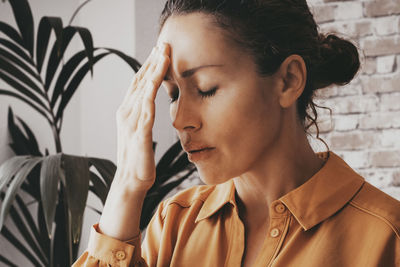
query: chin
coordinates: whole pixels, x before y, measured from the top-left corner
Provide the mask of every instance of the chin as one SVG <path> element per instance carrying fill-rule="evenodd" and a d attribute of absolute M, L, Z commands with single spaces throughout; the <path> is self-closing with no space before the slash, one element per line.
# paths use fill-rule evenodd
<path fill-rule="evenodd" d="M 229 180 L 234 177 L 226 176 L 228 175 L 224 174 L 217 172 L 213 172 L 201 170 L 201 168 L 197 168 L 199 175 L 199 176 L 202 181 L 203 182 L 208 185 L 214 185 L 221 184 L 228 181 Z"/>

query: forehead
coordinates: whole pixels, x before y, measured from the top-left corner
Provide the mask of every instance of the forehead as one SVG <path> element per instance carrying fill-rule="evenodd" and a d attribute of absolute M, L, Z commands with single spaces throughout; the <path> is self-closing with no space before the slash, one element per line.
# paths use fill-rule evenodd
<path fill-rule="evenodd" d="M 183 15 L 174 15 L 167 19 L 162 29 L 158 38 L 157 43 L 167 42 L 171 47 L 171 64 L 173 68 L 179 70 L 190 67 L 196 67 L 197 65 L 212 64 L 230 64 L 232 60 L 236 60 L 243 54 L 233 44 L 227 40 L 222 29 L 214 25 L 211 15 L 200 13 L 191 13 Z"/>

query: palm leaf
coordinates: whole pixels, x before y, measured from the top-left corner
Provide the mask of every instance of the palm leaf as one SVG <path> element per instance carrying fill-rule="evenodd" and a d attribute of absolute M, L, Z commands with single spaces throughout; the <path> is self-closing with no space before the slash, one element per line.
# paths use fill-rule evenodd
<path fill-rule="evenodd" d="M 9 242 L 17 249 L 36 266 L 41 266 L 41 265 L 28 249 L 18 240 L 6 226 L 4 226 L 1 231 L 2 236 Z"/>
<path fill-rule="evenodd" d="M 17 31 L 12 27 L 6 23 L 0 21 L 0 31 L 2 32 L 12 40 L 16 42 L 18 44 L 22 46 L 24 46 L 23 39 L 22 41 L 21 37 Z"/>
<path fill-rule="evenodd" d="M 32 13 L 29 5 L 26 0 L 8 0 L 11 5 L 19 30 L 21 34 L 24 46 L 29 52 L 33 58 L 33 45 L 34 41 L 33 34 L 33 27 L 34 25 Z"/>
<path fill-rule="evenodd" d="M 0 167 L 0 192 L 2 191 L 4 187 L 5 187 L 20 168 L 28 161 L 30 157 L 28 156 L 15 156 L 5 161 Z"/>
<path fill-rule="evenodd" d="M 15 65 L 19 67 L 28 73 L 38 81 L 40 82 L 41 79 L 39 75 L 32 70 L 33 69 L 17 57 L 12 54 L 5 49 L 4 49 L 0 47 L 0 56 L 1 56 L 7 59 L 7 61 L 11 62 Z"/>
<path fill-rule="evenodd" d="M 23 50 L 18 46 L 6 39 L 2 38 L 0 38 L 0 44 L 7 48 L 23 59 L 32 66 L 34 66 L 35 65 L 30 57 L 26 54 L 24 50 Z"/>
<path fill-rule="evenodd" d="M 6 192 L 6 195 L 2 204 L 0 218 L 0 229 L 1 229 L 4 223 L 5 219 L 12 204 L 14 202 L 15 196 L 21 185 L 22 184 L 29 173 L 37 163 L 38 164 L 41 160 L 42 162 L 42 158 L 34 157 L 30 157 L 24 165 L 19 169 L 15 175 L 14 179 L 11 182 Z"/>
<path fill-rule="evenodd" d="M 88 61 L 87 63 L 82 66 L 73 77 L 62 95 L 61 101 L 56 114 L 56 120 L 55 118 L 56 123 L 60 120 L 63 115 L 64 110 L 67 105 L 74 94 L 76 90 L 89 70 L 90 64 Z M 94 64 L 109 53 L 103 53 L 99 55 L 97 55 L 94 59 L 93 64 Z"/>
<path fill-rule="evenodd" d="M 40 175 L 40 183 L 41 199 L 44 211 L 44 216 L 46 223 L 49 239 L 51 239 L 52 229 L 53 222 L 55 217 L 56 206 L 58 199 L 58 188 L 60 176 L 64 174 L 61 169 L 61 155 L 63 155 L 59 153 L 55 155 L 46 156 L 43 160 Z"/>
<path fill-rule="evenodd" d="M 27 104 L 37 111 L 39 113 L 42 115 L 49 121 L 49 120 L 45 112 L 41 110 L 38 106 L 29 100 L 29 98 L 25 98 L 25 97 L 16 93 L 8 91 L 9 90 L 0 89 L 0 95 L 6 95 L 14 97 L 18 99 L 19 99 Z M 2 73 L 0 71 L 0 77 L 2 77 Z"/>
<path fill-rule="evenodd" d="M 17 68 L 2 56 L 0 56 L 0 69 L 7 73 L 8 73 L 32 89 L 41 96 L 44 97 L 43 93 L 36 83 L 31 80 L 26 74 Z M 42 105 L 45 107 L 43 103 Z"/>
<path fill-rule="evenodd" d="M 62 168 L 65 174 L 61 176 L 61 180 L 65 187 L 65 196 L 67 201 L 69 213 L 69 226 L 72 227 L 72 233 L 73 243 L 75 244 L 79 241 L 81 233 L 81 229 L 83 220 L 83 215 L 85 208 L 88 194 L 90 174 L 89 173 L 89 166 L 88 159 L 84 157 L 80 157 L 63 154 L 63 158 L 62 159 L 63 163 Z"/>
<path fill-rule="evenodd" d="M 104 180 L 108 188 L 110 187 L 114 177 L 117 168 L 115 164 L 109 160 L 105 159 L 97 158 L 93 157 L 89 157 L 88 160 L 89 160 L 89 164 L 93 165 L 99 172 L 101 176 Z"/>
<path fill-rule="evenodd" d="M 37 69 L 40 74 L 42 68 L 43 62 L 48 46 L 50 34 L 52 29 L 54 30 L 56 37 L 56 41 L 58 48 L 59 53 L 61 53 L 62 36 L 63 28 L 63 24 L 61 18 L 57 17 L 43 17 L 40 21 L 37 35 L 36 56 Z"/>
<path fill-rule="evenodd" d="M 97 195 L 102 202 L 102 203 L 104 207 L 105 203 L 107 196 L 108 192 L 108 188 L 107 187 L 99 176 L 92 172 L 90 172 L 90 179 L 93 184 L 93 186 L 91 187 L 94 194 Z"/>

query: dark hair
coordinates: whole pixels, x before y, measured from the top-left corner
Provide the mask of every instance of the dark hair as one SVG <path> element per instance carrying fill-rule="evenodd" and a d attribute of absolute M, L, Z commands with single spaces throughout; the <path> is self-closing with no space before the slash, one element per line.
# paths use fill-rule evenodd
<path fill-rule="evenodd" d="M 300 55 L 304 59 L 307 70 L 307 79 L 304 91 L 297 101 L 297 113 L 306 132 L 314 123 L 317 130 L 317 138 L 323 142 L 329 149 L 325 142 L 319 138 L 319 129 L 317 123 L 317 113 L 315 107 L 320 107 L 313 102 L 314 93 L 316 89 L 325 87 L 334 84 L 343 85 L 350 82 L 360 67 L 359 55 L 356 47 L 350 42 L 331 34 L 325 35 L 318 33 L 318 27 L 305 0 L 167 0 L 160 17 L 159 25 L 161 30 L 166 20 L 172 15 L 182 15 L 197 12 L 208 14 L 213 18 L 212 22 L 217 26 L 225 30 L 227 37 L 253 56 L 257 67 L 257 72 L 262 76 L 274 74 L 286 57 L 292 54 Z M 309 107 L 312 111 L 311 115 L 306 111 Z M 311 121 L 305 126 L 306 119 Z"/>

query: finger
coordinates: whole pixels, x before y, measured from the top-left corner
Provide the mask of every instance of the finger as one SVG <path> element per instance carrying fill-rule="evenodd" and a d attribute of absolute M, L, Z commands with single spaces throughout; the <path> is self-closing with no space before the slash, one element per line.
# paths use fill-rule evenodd
<path fill-rule="evenodd" d="M 130 97 L 137 88 L 141 79 L 142 79 L 149 67 L 153 64 L 155 56 L 157 55 L 158 51 L 158 47 L 154 47 L 145 62 L 134 76 L 126 93 L 124 97 L 123 104 L 123 105 L 129 102 Z"/>
<path fill-rule="evenodd" d="M 144 98 L 154 102 L 155 99 L 158 91 L 162 83 L 170 64 L 170 60 L 168 56 L 162 55 L 160 55 L 160 61 L 155 68 L 155 69 L 152 74 L 151 80 L 150 81 L 151 87 L 147 87 L 148 90 L 145 92 L 145 96 Z"/>

